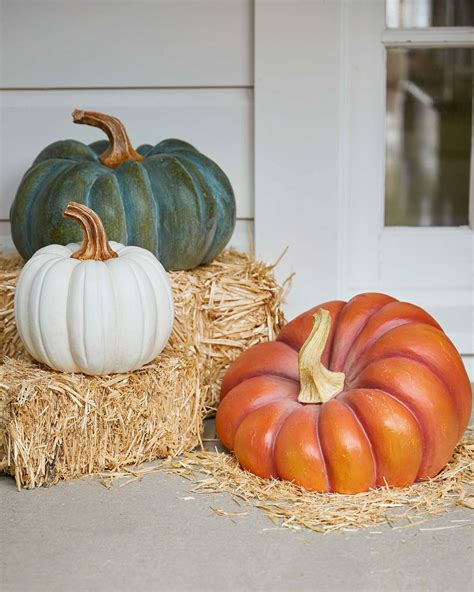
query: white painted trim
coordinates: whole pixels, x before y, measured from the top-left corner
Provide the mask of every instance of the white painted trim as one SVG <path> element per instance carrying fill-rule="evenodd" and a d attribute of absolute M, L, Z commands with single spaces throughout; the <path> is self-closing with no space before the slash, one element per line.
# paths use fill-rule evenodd
<path fill-rule="evenodd" d="M 381 291 L 391 293 L 402 300 L 414 302 L 432 311 L 463 353 L 473 353 L 472 324 L 473 289 L 471 280 L 473 233 L 470 227 L 449 228 L 443 227 L 384 227 L 385 135 L 385 67 L 386 51 L 380 40 L 384 24 L 384 16 L 379 4 L 365 0 L 342 0 L 341 35 L 345 38 L 335 41 L 330 51 L 341 51 L 339 72 L 340 80 L 339 107 L 340 111 L 338 180 L 339 186 L 339 215 L 333 226 L 338 238 L 338 297 L 347 299 L 362 291 Z M 329 145 L 334 140 L 328 137 L 317 139 Z M 365 82 L 369 76 L 371 81 L 370 92 Z"/>
<path fill-rule="evenodd" d="M 383 228 L 383 232 L 388 234 L 405 236 L 406 235 L 435 235 L 442 239 L 448 236 L 472 237 L 472 232 L 471 228 L 467 226 L 453 227 L 434 226 L 430 227 L 396 226 L 387 226 Z"/>
<path fill-rule="evenodd" d="M 385 47 L 408 47 L 412 46 L 421 47 L 474 47 L 474 27 L 434 27 L 432 28 L 408 28 L 386 29 L 383 32 L 381 38 Z"/>
<path fill-rule="evenodd" d="M 350 87 L 347 73 L 349 68 L 348 41 L 348 20 L 347 5 L 345 1 L 341 5 L 339 45 L 339 111 L 340 115 L 339 138 L 339 164 L 338 218 L 337 243 L 338 248 L 337 269 L 337 297 L 341 298 L 346 291 L 348 266 L 348 235 L 346 231 L 348 224 L 348 217 L 349 195 L 350 189 L 348 184 L 349 180 L 348 174 L 350 155 L 348 138 L 349 130 L 350 102 Z"/>
<path fill-rule="evenodd" d="M 339 139 L 340 63 L 339 45 L 341 20 L 341 3 L 322 0 L 255 0 L 255 234 L 257 255 L 268 261 L 275 261 L 287 245 L 288 251 L 277 269 L 278 278 L 283 279 L 292 273 L 296 273 L 285 309 L 289 318 L 317 303 L 336 296 L 338 288 L 338 234 L 335 228 L 339 219 Z"/>

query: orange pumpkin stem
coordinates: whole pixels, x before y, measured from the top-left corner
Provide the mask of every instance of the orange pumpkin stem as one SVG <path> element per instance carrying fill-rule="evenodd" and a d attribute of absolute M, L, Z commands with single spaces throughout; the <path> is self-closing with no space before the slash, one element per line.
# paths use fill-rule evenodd
<path fill-rule="evenodd" d="M 97 127 L 104 131 L 109 138 L 110 146 L 98 157 L 101 163 L 110 168 L 117 168 L 119 165 L 128 160 L 142 161 L 143 157 L 134 149 L 130 141 L 125 128 L 119 119 L 109 115 L 97 112 L 76 109 L 72 114 L 73 122 L 79 124 L 84 124 Z"/>
<path fill-rule="evenodd" d="M 301 386 L 298 397 L 298 401 L 302 403 L 324 403 L 343 390 L 345 378 L 344 373 L 329 371 L 321 362 L 321 358 L 330 332 L 331 322 L 331 317 L 329 312 L 324 309 L 319 309 L 314 316 L 314 325 L 311 333 L 301 349 L 298 358 L 300 382 Z"/>
<path fill-rule="evenodd" d="M 100 218 L 93 210 L 82 204 L 71 201 L 68 204 L 64 212 L 63 217 L 72 219 L 77 222 L 82 226 L 83 234 L 83 241 L 81 247 L 70 256 L 73 258 L 83 260 L 93 260 L 104 261 L 113 258 L 117 258 L 118 254 L 112 249 L 107 240 L 106 233 L 102 222 Z"/>

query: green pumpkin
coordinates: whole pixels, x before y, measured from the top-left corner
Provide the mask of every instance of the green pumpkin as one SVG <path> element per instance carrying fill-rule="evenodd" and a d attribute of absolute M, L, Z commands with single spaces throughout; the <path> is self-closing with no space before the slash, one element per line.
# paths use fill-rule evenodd
<path fill-rule="evenodd" d="M 103 221 L 109 239 L 128 245 L 135 245 L 148 249 L 158 257 L 167 270 L 189 269 L 212 261 L 224 248 L 232 236 L 235 225 L 235 199 L 231 185 L 226 175 L 215 163 L 186 142 L 174 139 L 165 140 L 155 146 L 143 145 L 134 150 L 122 125 L 116 118 L 103 114 L 76 110 L 73 114 L 74 123 L 83 123 L 101 128 L 109 136 L 109 141 L 100 141 L 87 145 L 74 140 L 58 141 L 46 147 L 38 156 L 22 180 L 10 212 L 13 241 L 20 254 L 27 260 L 40 248 L 49 244 L 64 244 L 81 241 L 80 231 L 75 223 L 63 220 L 63 212 L 68 202 L 72 200 L 86 205 L 95 211 Z"/>

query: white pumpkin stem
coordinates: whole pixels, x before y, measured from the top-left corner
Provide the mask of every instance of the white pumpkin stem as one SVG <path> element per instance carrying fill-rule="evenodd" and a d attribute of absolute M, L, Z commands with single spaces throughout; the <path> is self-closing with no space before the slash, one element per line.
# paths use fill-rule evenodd
<path fill-rule="evenodd" d="M 101 163 L 110 168 L 117 168 L 119 165 L 128 160 L 142 161 L 143 157 L 132 146 L 125 128 L 119 119 L 109 115 L 97 112 L 75 109 L 72 114 L 73 122 L 79 124 L 85 124 L 99 128 L 107 134 L 110 143 L 109 147 L 98 157 Z"/>
<path fill-rule="evenodd" d="M 83 239 L 81 247 L 70 256 L 73 258 L 83 260 L 95 260 L 104 261 L 113 258 L 117 258 L 118 254 L 112 249 L 107 240 L 106 233 L 102 222 L 99 216 L 93 210 L 82 204 L 72 201 L 68 203 L 63 215 L 63 217 L 72 219 L 77 222 L 82 226 L 83 234 Z"/>
<path fill-rule="evenodd" d="M 302 403 L 324 403 L 343 390 L 345 378 L 345 373 L 329 371 L 321 362 L 321 358 L 330 332 L 331 322 L 331 317 L 329 312 L 324 309 L 319 309 L 314 316 L 314 323 L 312 331 L 310 335 L 300 350 L 298 359 L 299 367 L 299 374 L 301 387 L 298 397 L 298 401 Z"/>

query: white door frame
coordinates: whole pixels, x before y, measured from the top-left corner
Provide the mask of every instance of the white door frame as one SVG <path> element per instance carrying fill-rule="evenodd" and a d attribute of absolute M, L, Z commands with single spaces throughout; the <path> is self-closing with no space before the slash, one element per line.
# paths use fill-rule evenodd
<path fill-rule="evenodd" d="M 350 297 L 359 291 L 387 291 L 400 298 L 414 301 L 430 310 L 439 320 L 463 354 L 474 353 L 472 332 L 473 278 L 473 228 L 383 228 L 384 199 L 385 46 L 396 46 L 410 41 L 425 46 L 456 46 L 474 43 L 474 29 L 440 30 L 429 36 L 426 31 L 384 31 L 384 2 L 380 0 L 256 0 L 255 29 L 255 233 L 257 254 L 268 260 L 276 259 L 285 246 L 290 246 L 279 270 L 280 278 L 296 271 L 286 310 L 290 317 L 323 300 Z M 451 278 L 445 287 L 439 278 Z"/>

